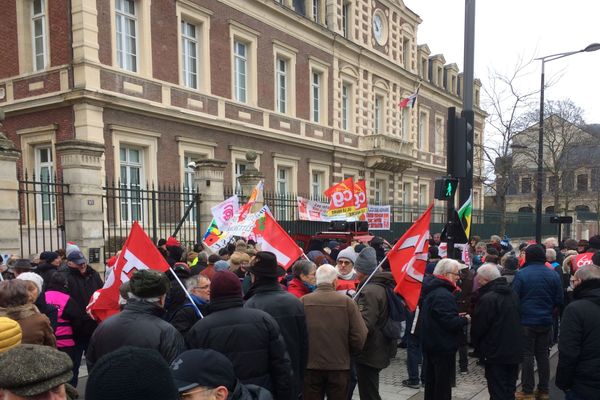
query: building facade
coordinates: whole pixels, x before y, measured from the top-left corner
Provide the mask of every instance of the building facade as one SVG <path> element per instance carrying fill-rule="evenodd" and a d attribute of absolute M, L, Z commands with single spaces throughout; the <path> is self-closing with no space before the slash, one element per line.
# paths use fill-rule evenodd
<path fill-rule="evenodd" d="M 381 204 L 426 205 L 433 199 L 434 179 L 445 172 L 446 108 L 462 106 L 462 74 L 440 54 L 432 55 L 426 44 L 418 44 L 419 16 L 398 0 L 159 0 L 0 0 L 4 15 L 0 38 L 0 107 L 5 111 L 4 132 L 22 153 L 17 165 L 20 177 L 26 172 L 52 180 L 55 174 L 71 185 L 72 203 L 64 206 L 80 212 L 73 219 L 104 211 L 86 195 L 93 193 L 101 203 L 102 187 L 113 184 L 130 191 L 152 184 L 168 183 L 186 188 L 192 185 L 194 171 L 187 166 L 196 159 L 225 160 L 224 185 L 236 188 L 238 176 L 246 169 L 245 151 L 252 150 L 258 154 L 255 165 L 265 176 L 266 190 L 319 196 L 329 185 L 350 176 L 367 179 L 370 200 Z M 480 82 L 476 80 L 474 90 L 476 143 L 482 142 L 485 115 L 479 107 Z M 138 211 L 135 202 L 118 207 L 122 219 L 136 219 Z M 397 104 L 415 91 L 421 81 L 416 106 L 400 109 Z M 475 208 L 482 206 L 481 179 L 474 177 Z M 475 172 L 480 175 L 480 157 L 476 155 Z"/>

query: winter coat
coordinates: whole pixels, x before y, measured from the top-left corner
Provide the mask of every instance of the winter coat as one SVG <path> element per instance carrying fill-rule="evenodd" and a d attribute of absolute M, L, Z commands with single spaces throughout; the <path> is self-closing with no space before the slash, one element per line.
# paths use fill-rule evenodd
<path fill-rule="evenodd" d="M 4 308 L 0 307 L 0 317 L 6 317 L 14 320 L 18 322 L 22 331 L 22 344 L 31 344 L 44 345 L 56 347 L 56 340 L 48 317 L 38 311 L 36 306 L 30 303 L 20 306 Z"/>
<path fill-rule="evenodd" d="M 557 274 L 553 270 L 548 268 L 543 263 L 530 263 L 518 271 L 513 282 L 512 287 L 519 297 L 520 302 L 521 320 L 521 324 L 525 326 L 551 326 L 553 322 L 552 314 L 555 307 L 560 307 L 563 303 L 563 291 L 562 284 Z"/>
<path fill-rule="evenodd" d="M 186 347 L 182 336 L 174 327 L 161 318 L 165 311 L 158 305 L 138 300 L 129 299 L 122 312 L 108 318 L 98 326 L 91 339 L 86 354 L 86 358 L 88 369 L 92 369 L 94 365 L 102 356 L 125 346 L 132 346 L 157 350 L 169 365 Z"/>
<path fill-rule="evenodd" d="M 172 312 L 170 317 L 164 319 L 168 322 L 172 324 L 184 337 L 194 324 L 201 318 L 196 309 L 189 300 Z M 191 295 L 196 305 L 199 309 L 203 316 L 207 316 L 208 306 L 208 302 L 203 300 L 197 296 Z"/>
<path fill-rule="evenodd" d="M 503 268 L 501 271 L 501 276 L 504 277 L 509 285 L 512 286 L 515 276 L 517 272 L 518 271 L 507 269 L 508 268 Z"/>
<path fill-rule="evenodd" d="M 459 285 L 460 289 L 461 289 L 456 298 L 459 312 L 469 313 L 472 309 L 471 304 L 473 293 L 474 280 L 475 276 L 475 272 L 470 269 L 466 268 L 460 271 L 460 278 Z"/>
<path fill-rule="evenodd" d="M 277 281 L 269 282 L 263 282 L 257 281 L 250 289 L 245 297 L 247 300 L 245 304 L 246 308 L 258 309 L 264 311 L 273 317 L 279 326 L 288 351 L 293 371 L 293 398 L 297 398 L 302 392 L 304 375 L 304 371 L 306 367 L 309 347 L 306 320 L 304 308 L 301 301 L 293 295 L 285 291 Z"/>
<path fill-rule="evenodd" d="M 300 278 L 294 277 L 288 284 L 287 288 L 288 292 L 294 295 L 298 298 L 300 298 L 309 293 L 310 293 L 310 290 L 304 283 Z"/>
<path fill-rule="evenodd" d="M 471 322 L 471 342 L 486 363 L 499 364 L 520 364 L 522 357 L 524 340 L 522 328 L 520 324 L 519 305 L 518 297 L 510 287 L 503 276 L 488 283 L 479 289 L 480 295 L 479 301 Z"/>
<path fill-rule="evenodd" d="M 454 354 L 458 349 L 457 339 L 464 326 L 468 323 L 467 319 L 458 315 L 458 307 L 453 292 L 457 289 L 451 282 L 434 275 L 424 277 L 422 292 L 423 299 L 419 317 L 421 328 L 421 339 L 424 352 L 443 354 Z"/>
<path fill-rule="evenodd" d="M 69 294 L 80 308 L 83 316 L 81 320 L 74 327 L 74 338 L 77 343 L 84 344 L 88 342 L 98 324 L 86 313 L 86 308 L 93 293 L 97 290 L 103 287 L 103 283 L 98 272 L 88 266 L 83 276 L 77 268 L 67 268 L 59 273 L 64 273 L 68 282 Z"/>
<path fill-rule="evenodd" d="M 57 326 L 54 331 L 57 342 L 57 348 L 65 348 L 75 346 L 75 343 L 73 333 L 73 324 L 77 324 L 83 317 L 81 309 L 68 294 L 60 291 L 53 290 L 49 290 L 44 293 L 47 304 L 56 308 L 58 313 L 57 322 Z"/>
<path fill-rule="evenodd" d="M 310 343 L 307 369 L 318 370 L 350 370 L 350 356 L 361 352 L 367 337 L 368 331 L 356 304 L 350 297 L 336 292 L 330 284 L 319 284 L 316 291 L 305 296 L 301 300 L 305 308 L 308 330 L 308 338 Z"/>
<path fill-rule="evenodd" d="M 273 395 L 269 391 L 259 386 L 255 385 L 245 385 L 238 381 L 232 392 L 229 395 L 228 400 L 273 400 Z"/>
<path fill-rule="evenodd" d="M 386 290 L 386 286 L 393 288 L 395 284 L 394 278 L 390 272 L 376 272 L 373 277 L 364 287 L 357 298 L 357 302 L 359 310 L 368 330 L 368 335 L 362 351 L 356 358 L 356 362 L 373 368 L 380 369 L 386 368 L 390 363 L 390 359 L 395 357 L 397 349 L 397 341 L 384 336 L 382 332 L 382 328 L 388 318 L 388 306 Z"/>
<path fill-rule="evenodd" d="M 35 270 L 35 272 L 43 278 L 43 287 L 42 291 L 45 291 L 49 282 L 54 274 L 58 271 L 57 267 L 51 264 L 45 263 L 39 265 L 38 266 Z"/>
<path fill-rule="evenodd" d="M 209 348 L 222 353 L 231 360 L 238 378 L 245 384 L 254 384 L 271 391 L 277 400 L 286 400 L 291 398 L 292 369 L 285 343 L 277 323 L 270 315 L 263 311 L 243 307 L 242 299 L 236 297 L 210 300 L 210 314 L 196 323 L 186 336 L 189 349 Z"/>
<path fill-rule="evenodd" d="M 597 399 L 600 392 L 600 320 L 598 316 L 600 312 L 600 280 L 593 279 L 580 283 L 574 290 L 574 300 L 565 309 L 562 316 L 558 346 L 559 356 L 556 378 L 556 386 L 563 390 L 572 390 L 581 397 L 587 399 Z"/>

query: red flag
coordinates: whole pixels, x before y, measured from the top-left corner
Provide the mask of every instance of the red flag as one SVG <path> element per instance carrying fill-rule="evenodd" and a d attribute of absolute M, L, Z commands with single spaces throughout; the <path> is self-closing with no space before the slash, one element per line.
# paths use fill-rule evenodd
<path fill-rule="evenodd" d="M 397 284 L 395 290 L 399 294 L 403 297 L 407 305 L 411 311 L 415 310 L 419 299 L 422 283 L 427 261 L 429 242 L 429 230 L 431 211 L 433 207 L 433 202 L 428 208 L 411 227 L 410 227 L 389 252 L 387 256 L 390 264 L 391 270 Z"/>
<path fill-rule="evenodd" d="M 251 193 L 246 204 L 245 204 L 237 211 L 239 212 L 238 221 L 239 222 L 243 221 L 250 212 L 253 206 L 256 202 L 260 194 L 262 194 L 264 189 L 264 181 L 260 180 Z"/>
<path fill-rule="evenodd" d="M 366 189 L 366 180 L 361 180 L 354 182 L 353 192 L 354 198 L 354 204 L 355 210 L 347 214 L 351 216 L 363 215 L 367 213 L 368 209 L 368 201 Z"/>
<path fill-rule="evenodd" d="M 165 272 L 169 269 L 169 265 L 161 254 L 151 240 L 137 222 L 134 222 L 129 235 L 120 253 L 115 266 L 112 272 L 107 279 L 103 287 L 94 293 L 86 310 L 95 320 L 102 321 L 110 316 L 119 312 L 119 289 L 122 283 L 127 282 L 135 271 L 145 269 L 151 269 Z"/>
<path fill-rule="evenodd" d="M 354 185 L 353 178 L 349 177 L 340 183 L 334 185 L 327 189 L 324 193 L 330 200 L 330 204 L 327 213 L 330 216 L 346 214 L 355 210 Z"/>
<path fill-rule="evenodd" d="M 287 270 L 303 253 L 303 252 L 296 243 L 282 227 L 276 221 L 269 212 L 265 212 L 256 222 L 253 232 L 256 238 L 256 242 L 259 244 L 262 251 L 268 251 L 274 253 L 279 264 Z"/>

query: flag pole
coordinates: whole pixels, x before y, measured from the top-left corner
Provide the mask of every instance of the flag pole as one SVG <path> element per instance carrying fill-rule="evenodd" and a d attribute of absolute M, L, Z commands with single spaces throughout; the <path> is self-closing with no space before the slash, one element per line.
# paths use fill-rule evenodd
<path fill-rule="evenodd" d="M 169 269 L 175 278 L 176 280 L 184 291 L 187 297 L 191 302 L 192 306 L 194 307 L 198 314 L 200 318 L 204 318 L 203 314 L 202 313 L 194 301 L 189 292 L 186 288 L 185 286 L 177 275 L 171 267 L 169 267 Z"/>

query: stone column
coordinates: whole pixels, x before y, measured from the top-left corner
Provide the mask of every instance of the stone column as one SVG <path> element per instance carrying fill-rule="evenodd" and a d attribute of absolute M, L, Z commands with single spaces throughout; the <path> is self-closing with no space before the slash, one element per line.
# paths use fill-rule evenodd
<path fill-rule="evenodd" d="M 0 109 L 0 228 L 0 252 L 8 254 L 21 254 L 19 225 L 18 182 L 16 168 L 16 163 L 20 155 L 20 151 L 16 149 L 13 143 L 2 133 L 2 122 L 4 118 L 4 113 Z"/>
<path fill-rule="evenodd" d="M 245 170 L 238 179 L 239 182 L 242 188 L 242 194 L 247 197 L 251 194 L 254 187 L 258 184 L 260 180 L 264 179 L 264 174 L 255 167 L 255 162 L 257 158 L 256 152 L 252 151 L 247 151 L 245 156 L 247 161 Z M 250 212 L 257 212 L 264 206 L 264 199 L 262 194 L 260 194 Z"/>
<path fill-rule="evenodd" d="M 203 159 L 195 161 L 195 175 L 194 179 L 197 189 L 201 196 L 200 206 L 198 208 L 198 218 L 197 222 L 199 234 L 203 234 L 208 228 L 213 218 L 211 212 L 211 208 L 224 200 L 224 172 L 227 165 L 226 161 L 210 159 Z"/>
<path fill-rule="evenodd" d="M 99 254 L 99 259 L 89 264 L 99 271 L 104 271 L 103 249 L 104 245 L 103 230 L 103 212 L 102 203 L 103 199 L 102 165 L 104 150 L 104 145 L 100 143 L 75 139 L 57 143 L 56 148 L 57 152 L 60 156 L 63 175 L 63 182 L 69 184 L 69 194 L 64 196 L 65 214 L 65 229 L 67 240 L 76 243 L 87 258 L 95 254 Z"/>

